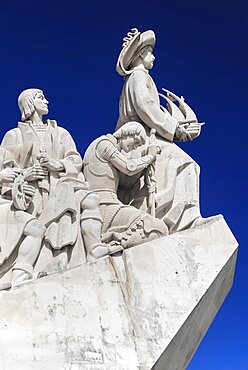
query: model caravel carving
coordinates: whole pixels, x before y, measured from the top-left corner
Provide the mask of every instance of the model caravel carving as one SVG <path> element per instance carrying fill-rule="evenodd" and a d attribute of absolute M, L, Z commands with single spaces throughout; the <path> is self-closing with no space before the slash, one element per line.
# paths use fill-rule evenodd
<path fill-rule="evenodd" d="M 140 32 L 133 28 L 125 38 L 116 66 L 117 72 L 125 78 L 119 105 L 119 118 L 114 133 L 101 136 L 91 143 L 82 159 L 69 132 L 52 120 L 43 120 L 43 116 L 48 114 L 48 102 L 41 89 L 26 89 L 19 95 L 18 102 L 21 113 L 21 122 L 5 134 L 0 149 L 0 181 L 1 185 L 0 216 L 1 239 L 0 262 L 0 282 L 2 290 L 11 290 L 4 294 L 14 294 L 15 289 L 10 289 L 31 279 L 38 284 L 46 281 L 43 277 L 62 272 L 68 268 L 80 265 L 82 269 L 87 267 L 86 262 L 93 262 L 109 255 L 113 264 L 125 257 L 125 250 L 138 245 L 140 258 L 142 254 L 142 244 L 146 242 L 153 248 L 157 245 L 159 250 L 165 239 L 155 240 L 173 234 L 181 239 L 185 230 L 193 230 L 203 226 L 207 231 L 212 220 L 202 218 L 199 205 L 199 168 L 196 162 L 174 143 L 178 141 L 192 141 L 200 135 L 202 125 L 193 111 L 183 98 L 164 88 L 162 93 L 158 93 L 156 86 L 149 73 L 154 63 L 155 35 L 153 31 Z"/>

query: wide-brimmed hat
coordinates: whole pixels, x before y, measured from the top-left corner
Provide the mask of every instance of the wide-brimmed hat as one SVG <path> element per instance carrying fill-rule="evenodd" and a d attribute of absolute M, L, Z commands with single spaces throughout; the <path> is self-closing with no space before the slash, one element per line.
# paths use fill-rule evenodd
<path fill-rule="evenodd" d="M 129 70 L 130 64 L 142 49 L 150 45 L 153 49 L 155 45 L 155 35 L 153 31 L 149 30 L 142 33 L 137 30 L 136 28 L 132 28 L 130 32 L 128 32 L 126 37 L 123 39 L 123 43 L 121 52 L 120 52 L 116 66 L 116 71 L 122 76 L 132 73 L 132 70 Z"/>

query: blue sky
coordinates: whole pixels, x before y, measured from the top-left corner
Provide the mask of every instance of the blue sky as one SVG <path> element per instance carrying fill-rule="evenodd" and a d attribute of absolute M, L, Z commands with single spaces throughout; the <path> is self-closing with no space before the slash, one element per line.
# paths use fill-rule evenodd
<path fill-rule="evenodd" d="M 136 27 L 143 31 L 151 28 L 156 32 L 157 40 L 155 51 L 156 60 L 151 73 L 159 88 L 165 87 L 186 98 L 197 114 L 200 121 L 206 122 L 200 137 L 192 143 L 187 143 L 182 146 L 201 166 L 201 206 L 204 217 L 222 213 L 239 242 L 240 247 L 234 286 L 205 337 L 189 367 L 190 370 L 248 370 L 247 309 L 248 302 L 247 287 L 248 276 L 247 259 L 247 199 L 248 179 L 246 159 L 247 139 L 247 28 L 248 6 L 245 1 L 184 1 L 134 0 L 90 1 L 80 0 L 42 2 L 25 0 L 19 1 L 0 1 L 0 50 L 1 72 L 0 96 L 1 138 L 8 129 L 16 126 L 19 116 L 17 96 L 24 88 L 37 87 L 43 89 L 50 103 L 49 118 L 55 119 L 70 131 L 82 155 L 88 144 L 96 137 L 104 133 L 113 132 L 118 115 L 118 101 L 123 81 L 115 71 L 115 65 L 121 45 L 122 38 L 131 27 Z"/>

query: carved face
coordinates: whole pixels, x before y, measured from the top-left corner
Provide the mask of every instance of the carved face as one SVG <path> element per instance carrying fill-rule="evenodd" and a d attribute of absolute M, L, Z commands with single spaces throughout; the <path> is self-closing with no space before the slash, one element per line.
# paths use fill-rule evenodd
<path fill-rule="evenodd" d="M 44 93 L 37 93 L 33 101 L 34 107 L 38 114 L 41 116 L 48 114 L 48 102 L 43 94 Z"/>
<path fill-rule="evenodd" d="M 128 136 L 124 138 L 122 138 L 121 143 L 121 149 L 122 149 L 127 153 L 135 149 L 143 144 L 142 139 L 141 137 L 134 135 L 136 136 Z"/>
<path fill-rule="evenodd" d="M 155 59 L 155 56 L 153 54 L 153 50 L 151 46 L 150 46 L 146 48 L 145 49 L 141 54 L 140 56 L 142 60 L 144 67 L 148 70 L 152 69 L 153 68 L 153 64 Z"/>

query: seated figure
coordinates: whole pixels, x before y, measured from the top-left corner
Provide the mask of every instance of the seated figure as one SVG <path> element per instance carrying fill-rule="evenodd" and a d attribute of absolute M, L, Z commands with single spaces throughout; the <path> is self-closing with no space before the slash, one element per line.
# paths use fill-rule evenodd
<path fill-rule="evenodd" d="M 168 104 L 167 109 L 161 106 L 158 92 L 155 84 L 149 73 L 153 66 L 155 58 L 153 52 L 155 41 L 155 35 L 153 31 L 140 32 L 134 28 L 124 39 L 124 43 L 117 62 L 117 72 L 126 79 L 120 96 L 119 115 L 116 130 L 126 123 L 132 120 L 140 122 L 145 129 L 147 136 L 147 141 L 150 129 L 155 129 L 157 139 L 161 148 L 161 153 L 156 162 L 155 174 L 157 179 L 156 206 L 155 213 L 158 218 L 163 219 L 169 228 L 169 232 L 172 233 L 193 226 L 195 222 L 201 222 L 201 216 L 199 208 L 199 167 L 195 161 L 172 141 L 187 141 L 192 140 L 199 135 L 201 126 L 194 115 L 192 120 L 187 120 L 185 112 L 189 107 L 180 100 L 181 104 L 178 108 L 171 100 L 176 94 L 171 94 L 165 98 Z M 121 184 L 125 189 L 118 194 L 128 204 L 133 201 L 133 205 L 141 209 L 146 209 L 146 193 L 142 187 L 137 185 L 137 179 L 128 181 L 125 177 Z M 170 106 L 174 109 L 175 115 L 169 110 Z M 178 117 L 185 117 L 185 119 L 178 119 Z M 137 152 L 133 154 L 137 156 Z"/>
<path fill-rule="evenodd" d="M 39 254 L 43 237 L 45 232 L 45 228 L 35 217 L 20 209 L 16 208 L 12 200 L 1 196 L 0 199 L 0 283 L 0 290 L 9 288 L 17 285 L 33 277 L 33 266 Z M 10 159 L 6 150 L 0 147 L 0 188 L 2 189 L 3 185 L 12 185 L 20 173 L 20 169 L 16 168 L 5 167 L 5 165 Z M 28 204 L 34 195 L 34 188 L 26 183 L 23 187 L 25 200 Z"/>
<path fill-rule="evenodd" d="M 35 189 L 35 194 L 26 211 L 28 216 L 32 215 L 40 220 L 41 224 L 46 227 L 43 246 L 36 268 L 45 272 L 53 269 L 53 263 L 59 265 L 60 270 L 66 268 L 72 256 L 72 246 L 76 245 L 81 249 L 85 248 L 86 259 L 94 259 L 93 247 L 97 251 L 96 246 L 107 248 L 100 240 L 102 221 L 98 206 L 99 202 L 99 196 L 90 191 L 81 171 L 82 165 L 82 159 L 69 132 L 63 128 L 58 126 L 55 120 L 43 120 L 43 116 L 48 113 L 48 102 L 40 89 L 27 89 L 22 92 L 18 99 L 22 122 L 18 122 L 18 127 L 7 132 L 2 142 L 2 146 L 7 149 L 14 161 L 25 174 L 25 178 Z"/>
<path fill-rule="evenodd" d="M 104 135 L 93 141 L 87 149 L 84 158 L 83 170 L 85 178 L 92 190 L 100 196 L 100 209 L 103 221 L 102 232 L 102 241 L 109 243 L 117 248 L 109 251 L 111 255 L 118 251 L 117 245 L 121 248 L 128 248 L 136 245 L 168 234 L 168 230 L 164 222 L 148 214 L 129 205 L 124 205 L 117 197 L 117 191 L 119 184 L 120 174 L 130 177 L 143 173 L 152 165 L 156 158 L 157 150 L 156 144 L 150 144 L 148 147 L 148 154 L 140 158 L 128 160 L 122 151 L 128 153 L 146 142 L 146 134 L 144 129 L 138 122 L 129 122 L 124 125 L 112 135 L 110 134 Z"/>

